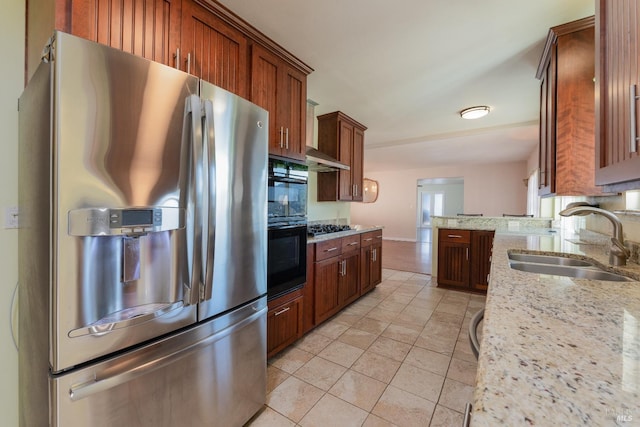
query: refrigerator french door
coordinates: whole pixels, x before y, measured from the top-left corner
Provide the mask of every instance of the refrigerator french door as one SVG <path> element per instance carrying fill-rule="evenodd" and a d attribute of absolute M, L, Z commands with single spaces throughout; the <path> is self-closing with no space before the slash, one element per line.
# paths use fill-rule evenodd
<path fill-rule="evenodd" d="M 20 158 L 19 201 L 22 224 L 19 234 L 20 314 L 20 421 L 22 426 L 122 426 L 125 414 L 134 418 L 134 425 L 241 425 L 263 405 L 266 368 L 266 181 L 268 114 L 261 108 L 184 72 L 56 31 L 41 64 L 19 100 Z M 238 409 L 224 416 L 224 407 Z M 257 386 L 257 392 L 248 392 L 248 386 Z"/>

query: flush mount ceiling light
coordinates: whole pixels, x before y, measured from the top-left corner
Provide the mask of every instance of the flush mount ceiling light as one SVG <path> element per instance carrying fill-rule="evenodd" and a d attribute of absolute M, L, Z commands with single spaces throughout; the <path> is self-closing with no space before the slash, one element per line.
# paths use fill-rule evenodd
<path fill-rule="evenodd" d="M 460 116 L 465 119 L 477 119 L 486 116 L 490 111 L 490 106 L 477 106 L 471 107 L 460 111 Z"/>

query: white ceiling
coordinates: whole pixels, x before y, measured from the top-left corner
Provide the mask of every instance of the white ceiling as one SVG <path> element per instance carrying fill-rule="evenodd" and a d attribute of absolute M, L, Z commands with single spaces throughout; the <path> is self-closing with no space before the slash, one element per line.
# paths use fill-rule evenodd
<path fill-rule="evenodd" d="M 537 144 L 537 126 L 539 111 L 539 82 L 534 75 L 550 27 L 594 14 L 594 0 L 320 0 L 218 0 L 316 70 L 308 78 L 308 97 L 318 103 L 316 115 L 339 110 L 368 127 L 365 137 L 365 171 L 430 167 L 436 165 L 526 160 Z M 476 105 L 489 105 L 493 112 L 484 118 L 470 121 L 459 118 L 459 110 Z"/>

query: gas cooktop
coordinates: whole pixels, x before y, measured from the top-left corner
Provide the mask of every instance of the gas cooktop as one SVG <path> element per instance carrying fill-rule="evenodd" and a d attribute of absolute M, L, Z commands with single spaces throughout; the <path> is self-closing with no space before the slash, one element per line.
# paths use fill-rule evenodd
<path fill-rule="evenodd" d="M 308 235 L 312 236 L 316 236 L 331 233 L 351 230 L 351 227 L 348 225 L 322 224 L 313 224 L 307 226 Z"/>

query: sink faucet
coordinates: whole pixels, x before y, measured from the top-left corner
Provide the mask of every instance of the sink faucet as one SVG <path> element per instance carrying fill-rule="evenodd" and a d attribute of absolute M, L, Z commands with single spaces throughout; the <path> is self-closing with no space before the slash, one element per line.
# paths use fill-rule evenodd
<path fill-rule="evenodd" d="M 610 251 L 609 263 L 614 266 L 622 266 L 626 265 L 626 260 L 630 255 L 630 251 L 624 246 L 623 228 L 622 224 L 616 215 L 606 210 L 590 206 L 576 206 L 574 207 L 569 207 L 559 212 L 560 215 L 566 217 L 576 215 L 584 216 L 592 213 L 595 214 L 599 214 L 609 219 L 613 226 L 613 236 L 611 239 L 612 245 Z"/>

